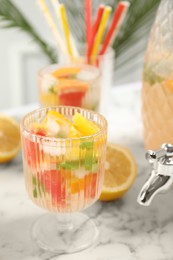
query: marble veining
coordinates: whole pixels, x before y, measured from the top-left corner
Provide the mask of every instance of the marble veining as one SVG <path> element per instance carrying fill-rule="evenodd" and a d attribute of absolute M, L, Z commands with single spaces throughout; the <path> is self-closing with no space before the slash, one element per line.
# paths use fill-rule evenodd
<path fill-rule="evenodd" d="M 40 249 L 32 242 L 30 235 L 30 231 L 32 224 L 44 211 L 36 206 L 28 199 L 24 184 L 22 165 L 22 158 L 20 153 L 12 162 L 0 166 L 0 260 L 84 260 L 88 259 L 93 260 L 173 260 L 173 245 L 172 241 L 173 235 L 173 205 L 172 203 L 173 189 L 168 193 L 161 195 L 154 199 L 151 207 L 143 207 L 137 204 L 136 200 L 140 189 L 148 174 L 148 166 L 144 158 L 144 152 L 142 137 L 142 132 L 140 110 L 140 88 L 132 90 L 126 88 L 113 91 L 108 115 L 107 116 L 109 124 L 109 140 L 126 146 L 131 150 L 135 157 L 138 165 L 138 177 L 132 189 L 121 199 L 117 201 L 106 203 L 98 202 L 84 212 L 95 221 L 99 228 L 100 234 L 98 243 L 88 250 L 76 254 L 66 255 L 59 255 L 51 254 Z M 20 118 L 22 113 L 15 110 L 14 116 Z M 29 110 L 29 107 L 23 111 Z"/>

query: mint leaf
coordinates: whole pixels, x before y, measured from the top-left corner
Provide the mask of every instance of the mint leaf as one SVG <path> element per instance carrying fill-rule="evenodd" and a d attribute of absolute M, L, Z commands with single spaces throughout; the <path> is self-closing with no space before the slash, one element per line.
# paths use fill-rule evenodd
<path fill-rule="evenodd" d="M 41 187 L 39 183 L 38 185 L 38 191 L 41 198 L 42 193 L 41 195 Z"/>
<path fill-rule="evenodd" d="M 54 85 L 49 88 L 49 92 L 53 94 L 57 94 L 57 93 L 54 87 L 56 87 Z"/>
<path fill-rule="evenodd" d="M 37 198 L 37 192 L 36 188 L 34 188 L 33 193 L 33 197 L 36 198 Z"/>
<path fill-rule="evenodd" d="M 144 70 L 143 75 L 144 81 L 146 81 L 151 85 L 155 84 L 156 83 L 161 83 L 163 80 L 163 78 L 155 73 L 152 69 L 153 68 L 149 68 L 146 66 L 144 66 Z"/>
<path fill-rule="evenodd" d="M 32 176 L 32 183 L 35 187 L 37 184 L 37 180 L 35 176 Z"/>
<path fill-rule="evenodd" d="M 96 111 L 98 110 L 98 103 L 96 103 L 91 109 L 91 110 Z"/>
<path fill-rule="evenodd" d="M 93 162 L 94 164 L 96 160 L 93 157 L 93 152 L 94 142 L 92 141 L 87 141 L 89 142 L 84 142 L 80 144 L 80 148 L 82 149 L 86 149 L 86 154 L 85 158 L 84 163 L 85 170 L 90 170 L 88 171 L 92 170 L 93 166 Z"/>
<path fill-rule="evenodd" d="M 34 176 L 32 176 L 32 183 L 34 187 L 33 193 L 33 197 L 35 193 L 36 197 L 37 197 L 38 193 L 37 195 L 37 188 L 38 186 L 38 191 L 41 198 L 42 194 L 42 191 L 45 195 L 45 189 L 43 185 L 39 180 L 39 179 Z"/>
<path fill-rule="evenodd" d="M 89 141 L 91 142 L 83 142 L 80 144 L 80 148 L 83 149 L 93 149 L 94 144 L 93 141 Z"/>
<path fill-rule="evenodd" d="M 93 152 L 92 154 L 93 150 L 87 150 L 86 153 L 85 161 L 84 166 L 86 170 L 92 170 L 93 164 L 94 163 Z"/>
<path fill-rule="evenodd" d="M 86 170 L 91 170 L 95 169 L 94 170 L 98 168 L 98 162 L 96 158 L 93 158 L 93 155 L 91 151 L 89 151 L 91 150 L 87 151 L 85 159 L 80 161 L 80 160 L 64 162 L 59 165 L 58 163 L 56 167 L 59 171 L 60 168 L 63 168 L 65 170 L 76 170 L 80 168 L 81 167 L 82 167 Z"/>
<path fill-rule="evenodd" d="M 66 138 L 66 134 L 62 132 L 59 133 L 55 136 L 58 138 Z"/>
<path fill-rule="evenodd" d="M 72 161 L 70 162 L 64 162 L 60 164 L 62 165 L 60 165 L 63 169 L 70 170 L 74 170 L 79 168 L 80 162 L 81 161 Z"/>

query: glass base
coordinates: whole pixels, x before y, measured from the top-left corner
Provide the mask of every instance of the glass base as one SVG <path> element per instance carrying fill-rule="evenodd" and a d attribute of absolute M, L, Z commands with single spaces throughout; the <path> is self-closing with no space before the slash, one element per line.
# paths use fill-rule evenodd
<path fill-rule="evenodd" d="M 58 253 L 72 253 L 80 251 L 88 248 L 93 245 L 96 241 L 98 237 L 98 230 L 94 222 L 90 219 L 84 214 L 80 213 L 73 213 L 69 214 L 47 214 L 40 217 L 34 224 L 32 228 L 32 237 L 35 241 L 42 249 Z"/>

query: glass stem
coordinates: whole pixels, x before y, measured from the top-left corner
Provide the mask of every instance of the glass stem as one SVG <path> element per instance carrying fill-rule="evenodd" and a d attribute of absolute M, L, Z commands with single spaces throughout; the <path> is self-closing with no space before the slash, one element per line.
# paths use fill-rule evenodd
<path fill-rule="evenodd" d="M 62 213 L 64 214 L 60 213 L 62 214 L 57 214 L 57 221 L 58 229 L 67 230 L 72 229 L 73 227 L 71 219 L 71 213 Z"/>

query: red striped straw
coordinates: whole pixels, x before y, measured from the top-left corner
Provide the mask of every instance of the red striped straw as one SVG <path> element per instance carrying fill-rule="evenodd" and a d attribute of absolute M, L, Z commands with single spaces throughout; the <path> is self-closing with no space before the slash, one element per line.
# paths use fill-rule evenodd
<path fill-rule="evenodd" d="M 89 42 L 87 50 L 87 59 L 89 63 L 90 59 L 90 58 L 94 42 L 95 37 L 97 33 L 100 23 L 103 13 L 104 9 L 104 5 L 102 4 L 100 4 L 98 9 L 95 21 L 93 26 L 92 31 Z"/>
<path fill-rule="evenodd" d="M 88 45 L 89 43 L 89 41 L 92 29 L 92 5 L 91 0 L 85 0 L 85 14 L 86 30 L 86 41 Z"/>
<path fill-rule="evenodd" d="M 130 4 L 126 1 L 122 1 L 121 3 L 120 1 L 114 13 L 113 19 L 109 29 L 106 35 L 101 49 L 99 53 L 99 55 L 103 55 L 106 51 L 109 45 L 113 44 L 112 43 L 115 39 L 118 31 L 121 25 L 124 20 L 126 13 Z"/>

